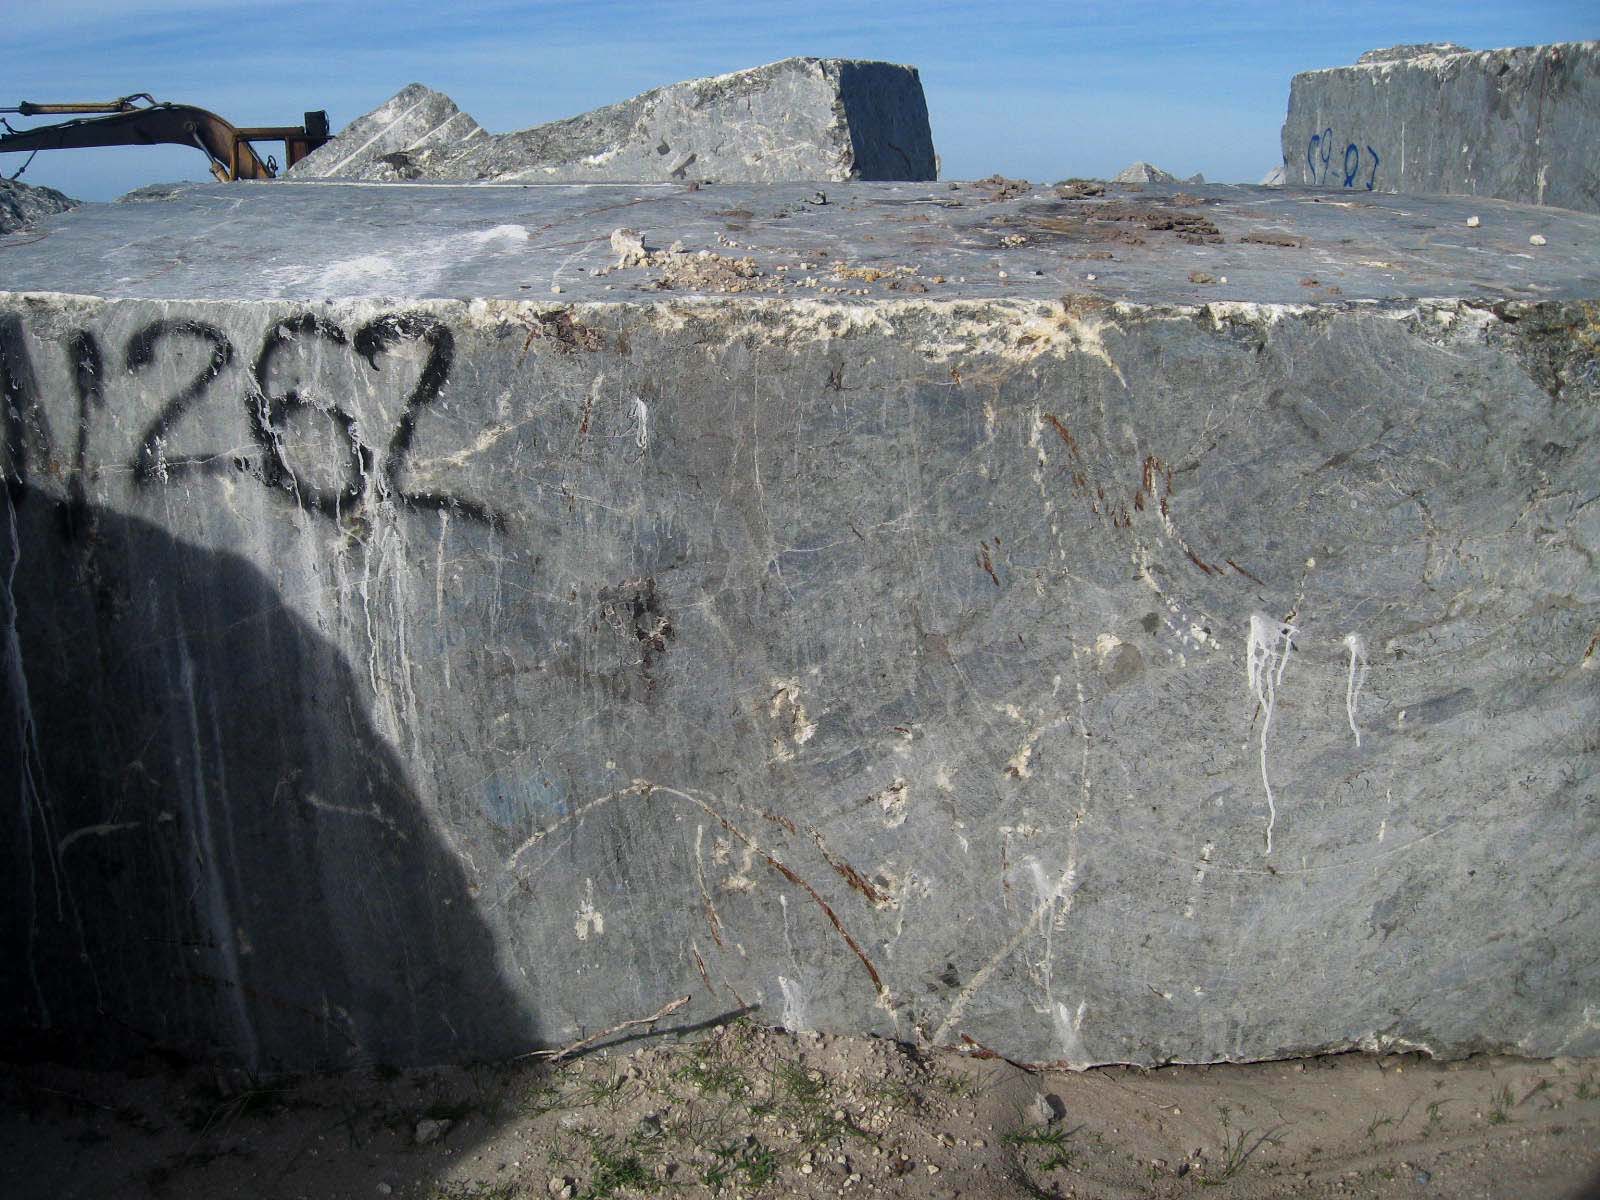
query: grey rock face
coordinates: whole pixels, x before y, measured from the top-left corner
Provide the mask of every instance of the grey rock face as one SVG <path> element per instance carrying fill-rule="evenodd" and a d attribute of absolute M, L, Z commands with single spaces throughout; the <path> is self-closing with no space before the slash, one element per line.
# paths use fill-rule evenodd
<path fill-rule="evenodd" d="M 937 173 L 925 102 L 916 68 L 839 59 L 794 58 L 761 67 L 672 85 L 579 116 L 512 133 L 487 137 L 473 122 L 471 135 L 463 135 L 459 112 L 446 97 L 415 85 L 356 123 L 290 171 L 293 178 L 416 178 L 554 182 L 561 181 L 719 180 L 739 181 L 883 179 L 932 180 Z M 402 111 L 427 130 L 427 148 L 412 149 L 404 136 L 373 140 L 376 130 L 390 128 Z"/>
<path fill-rule="evenodd" d="M 8 252 L 0 341 L 6 413 L 0 506 L 0 1008 L 7 1045 L 124 1057 L 153 1042 L 266 1067 L 462 1059 L 562 1044 L 691 992 L 687 1023 L 742 1009 L 787 1026 L 982 1043 L 1018 1060 L 1087 1063 L 1248 1059 L 1360 1046 L 1577 1055 L 1598 1053 L 1600 745 L 1596 322 L 1600 219 L 1488 201 L 1316 206 L 1294 192 L 1209 187 L 1175 208 L 1167 184 L 1068 201 L 1044 188 L 993 202 L 990 189 L 843 185 L 809 206 L 810 187 L 323 187 L 201 187 L 158 205 L 99 206 Z M 753 273 L 666 291 L 651 261 L 618 269 L 610 238 L 622 202 L 650 245 L 711 250 L 734 218 Z M 217 195 L 228 196 L 232 257 L 173 259 L 172 243 L 216 226 Z M 1218 240 L 1183 241 L 1169 216 L 1200 212 Z M 542 249 L 527 230 L 558 222 L 561 246 Z M 1534 227 L 1561 253 L 1524 258 Z M 1229 285 L 1187 282 L 1196 264 Z"/>
<path fill-rule="evenodd" d="M 355 120 L 335 137 L 288 169 L 285 177 L 305 180 L 322 178 L 385 181 L 443 177 L 446 165 L 490 137 L 474 119 L 459 109 L 447 95 L 413 82 L 374 110 Z"/>
<path fill-rule="evenodd" d="M 1472 52 L 1448 44 L 1396 48 L 1364 55 L 1357 65 L 1303 73 L 1293 79 L 1281 143 L 1288 182 L 1366 191 L 1469 194 L 1600 212 L 1600 161 L 1592 150 L 1600 140 L 1600 41 Z"/>
<path fill-rule="evenodd" d="M 41 217 L 70 210 L 81 203 L 54 189 L 29 185 L 18 181 L 0 178 L 0 235 L 12 233 L 29 225 Z"/>

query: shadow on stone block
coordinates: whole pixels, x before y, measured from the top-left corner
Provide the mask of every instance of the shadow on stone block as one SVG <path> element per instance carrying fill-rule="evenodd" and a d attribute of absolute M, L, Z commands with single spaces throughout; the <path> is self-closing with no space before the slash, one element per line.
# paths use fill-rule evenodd
<path fill-rule="evenodd" d="M 98 1065 L 123 1065 L 153 1053 L 270 1072 L 377 1064 L 412 1065 L 505 1056 L 530 1046 L 531 1017 L 502 984 L 492 938 L 481 923 L 464 869 L 412 792 L 400 762 L 366 715 L 373 690 L 332 644 L 287 608 L 267 578 L 241 558 L 179 542 L 150 523 L 87 506 L 72 511 L 40 493 L 14 488 L 0 527 L 0 635 L 0 878 L 0 1055 Z"/>

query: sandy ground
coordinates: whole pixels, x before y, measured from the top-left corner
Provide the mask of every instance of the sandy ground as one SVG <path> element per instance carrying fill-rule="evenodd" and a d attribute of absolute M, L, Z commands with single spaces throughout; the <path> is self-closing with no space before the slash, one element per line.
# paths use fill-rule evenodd
<path fill-rule="evenodd" d="M 1003 1197 L 1600 1197 L 1600 1060 L 1529 1061 L 1490 1057 L 1440 1065 L 1414 1056 L 1347 1055 L 1277 1063 L 1033 1075 L 999 1060 L 955 1053 L 921 1056 L 885 1041 L 785 1033 L 738 1022 L 693 1040 L 647 1038 L 554 1065 L 530 1062 L 469 1069 L 349 1074 L 268 1082 L 153 1066 L 143 1076 L 98 1074 L 43 1067 L 0 1066 L 0 1195 L 15 1200 L 119 1197 L 464 1200 L 597 1200 L 604 1197 L 915 1197 L 921 1200 Z"/>

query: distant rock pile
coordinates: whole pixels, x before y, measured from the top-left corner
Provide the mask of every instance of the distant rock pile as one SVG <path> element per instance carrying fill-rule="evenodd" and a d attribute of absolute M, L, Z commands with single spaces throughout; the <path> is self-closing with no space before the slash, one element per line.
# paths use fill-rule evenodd
<path fill-rule="evenodd" d="M 0 179 L 0 235 L 9 234 L 25 227 L 41 217 L 66 211 L 82 203 L 52 188 L 34 186 L 7 179 Z"/>
<path fill-rule="evenodd" d="M 674 84 L 571 118 L 507 134 L 491 135 L 444 94 L 413 83 L 287 171 L 290 180 L 343 179 L 391 182 L 418 179 L 458 179 L 531 182 L 865 180 L 933 180 L 938 169 L 918 70 L 882 62 L 792 57 L 763 67 Z"/>
<path fill-rule="evenodd" d="M 1203 174 L 1199 173 L 1185 179 L 1168 172 L 1145 161 L 1138 161 L 1123 169 L 1113 178 L 1112 182 L 1123 183 L 1176 183 L 1203 184 L 1205 180 Z"/>

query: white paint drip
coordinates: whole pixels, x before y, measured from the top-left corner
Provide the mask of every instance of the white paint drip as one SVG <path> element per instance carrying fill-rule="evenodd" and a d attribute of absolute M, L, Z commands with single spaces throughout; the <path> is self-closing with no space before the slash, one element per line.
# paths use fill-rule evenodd
<path fill-rule="evenodd" d="M 1042 968 L 1047 1004 L 1050 1000 L 1052 941 L 1053 931 L 1064 928 L 1073 908 L 1077 884 L 1077 862 L 1079 831 L 1084 814 L 1080 809 L 1071 826 L 1065 867 L 1046 901 L 1036 905 L 1028 919 L 996 953 L 968 981 L 952 1003 L 932 1040 L 935 1045 L 942 1045 L 950 1031 L 961 1019 L 968 1003 L 988 982 L 1001 965 L 1014 954 L 1027 938 L 1042 931 L 1046 943 Z"/>
<path fill-rule="evenodd" d="M 594 890 L 592 878 L 585 878 L 585 894 L 576 912 L 575 934 L 579 941 L 587 941 L 590 935 L 603 936 L 605 931 L 604 918 L 603 914 L 596 910 L 593 902 Z"/>
<path fill-rule="evenodd" d="M 378 643 L 376 639 L 371 608 L 371 562 L 373 551 L 371 544 L 363 547 L 361 558 L 361 575 L 358 590 L 360 595 L 368 645 L 367 663 L 369 679 L 375 698 L 382 700 L 382 692 L 378 684 L 377 671 Z"/>
<path fill-rule="evenodd" d="M 187 786 L 180 790 L 187 807 L 196 863 L 203 878 L 193 879 L 196 892 L 203 891 L 210 931 L 215 943 L 238 1031 L 252 1069 L 259 1060 L 259 1045 L 247 1001 L 239 960 L 238 925 L 232 920 L 229 899 L 222 876 L 222 864 L 212 824 L 212 806 L 207 785 L 206 755 L 201 736 L 195 669 L 185 635 L 175 639 L 180 683 L 185 700 L 190 747 L 176 751 L 180 757 L 188 757 L 192 766 Z M 226 814 L 226 796 L 217 806 Z"/>
<path fill-rule="evenodd" d="M 1269 817 L 1265 834 L 1265 853 L 1270 854 L 1272 850 L 1272 834 L 1276 815 L 1275 800 L 1267 770 L 1267 740 L 1275 708 L 1276 691 L 1282 680 L 1297 631 L 1293 625 L 1257 613 L 1251 615 L 1247 651 L 1247 681 L 1250 692 L 1261 706 L 1264 716 L 1260 737 L 1259 755 L 1262 779 L 1269 809 Z"/>
<path fill-rule="evenodd" d="M 440 522 L 435 565 L 435 628 L 440 641 L 440 656 L 444 687 L 448 693 L 451 687 L 450 662 L 450 648 L 445 640 L 443 610 L 446 544 L 449 516 L 447 508 L 441 506 L 438 512 Z"/>
<path fill-rule="evenodd" d="M 779 899 L 783 922 L 783 929 L 785 945 L 791 962 L 798 970 L 799 966 L 798 959 L 792 939 L 790 930 L 789 913 L 786 894 L 779 893 Z"/>
<path fill-rule="evenodd" d="M 33 764 L 39 761 L 37 734 L 17 624 L 19 614 L 14 592 L 15 576 L 20 564 L 21 550 L 14 506 L 6 490 L 11 553 L 10 566 L 3 591 L 6 603 L 3 647 L 8 687 L 17 710 L 16 749 L 20 762 L 21 846 L 32 848 L 33 840 L 33 810 L 36 806 L 48 842 L 50 835 L 50 813 L 34 774 Z M 40 1012 L 48 1025 L 50 1012 L 38 974 L 34 946 L 37 930 L 36 909 L 28 920 L 28 968 Z M 63 914 L 63 891 L 58 851 L 51 863 L 58 917 Z M 28 861 L 30 905 L 34 905 L 39 872 L 31 850 L 26 855 Z"/>
<path fill-rule="evenodd" d="M 650 437 L 649 430 L 649 411 L 648 406 L 642 398 L 636 396 L 633 401 L 633 414 L 635 425 L 635 438 L 638 449 L 643 452 L 648 450 Z"/>
<path fill-rule="evenodd" d="M 783 997 L 782 1021 L 785 1028 L 792 1032 L 809 1032 L 811 1028 L 807 1012 L 807 999 L 800 983 L 785 976 L 779 975 L 778 980 Z"/>
<path fill-rule="evenodd" d="M 1068 1008 L 1066 1004 L 1058 1001 L 1051 1007 L 1062 1056 L 1071 1070 L 1084 1070 L 1091 1064 L 1083 1045 L 1081 1031 L 1087 1008 L 1086 1001 L 1080 1001 L 1075 1011 Z"/>
<path fill-rule="evenodd" d="M 1361 735 L 1355 718 L 1360 692 L 1368 670 L 1365 640 L 1358 634 L 1350 633 L 1342 640 L 1350 655 L 1346 694 L 1347 719 L 1357 747 L 1361 746 Z"/>

